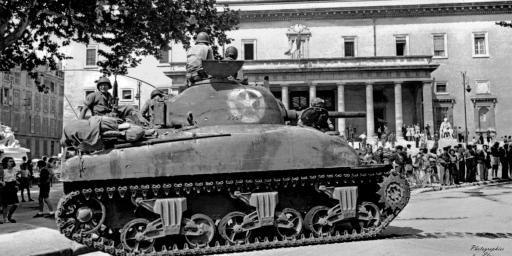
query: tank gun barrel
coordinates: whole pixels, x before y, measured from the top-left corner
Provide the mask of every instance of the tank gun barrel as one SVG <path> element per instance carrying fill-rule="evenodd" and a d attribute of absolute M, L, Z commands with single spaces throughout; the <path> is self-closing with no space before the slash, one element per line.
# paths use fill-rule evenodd
<path fill-rule="evenodd" d="M 361 118 L 366 117 L 366 113 L 364 112 L 359 112 L 355 111 L 351 112 L 343 112 L 333 111 L 329 111 L 328 114 L 330 118 Z"/>
<path fill-rule="evenodd" d="M 362 118 L 366 117 L 366 113 L 364 112 L 358 112 L 354 111 L 348 112 L 328 111 L 328 116 L 331 118 Z M 284 114 L 285 121 L 286 120 L 298 120 L 302 113 L 298 111 L 294 110 L 286 110 Z"/>

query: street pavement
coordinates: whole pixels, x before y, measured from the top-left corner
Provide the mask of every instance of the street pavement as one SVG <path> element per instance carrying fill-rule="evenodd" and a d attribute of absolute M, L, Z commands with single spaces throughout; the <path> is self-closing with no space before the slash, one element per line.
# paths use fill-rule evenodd
<path fill-rule="evenodd" d="M 414 191 L 409 204 L 382 234 L 380 238 L 374 240 L 278 249 L 232 254 L 226 255 L 253 256 L 288 255 L 292 256 L 301 255 L 323 255 L 373 255 L 377 256 L 388 255 L 465 255 L 497 256 L 512 255 L 512 182 L 508 181 L 500 183 L 433 191 L 426 189 Z M 79 245 L 66 239 L 55 230 L 55 223 L 53 218 L 31 218 L 36 212 L 37 202 L 23 203 L 15 216 L 19 223 L 0 225 L 0 255 L 31 255 L 40 254 L 51 249 L 57 251 L 65 247 L 69 248 L 77 254 L 92 256 L 105 254 L 98 252 L 88 252 L 80 249 Z M 55 205 L 62 192 L 61 184 L 56 184 L 51 191 L 51 200 Z M 39 246 L 33 250 L 21 246 L 25 244 L 30 245 L 35 240 Z M 21 248 L 25 249 L 24 254 L 19 254 Z M 33 198 L 37 198 L 37 194 L 33 193 Z M 71 255 L 69 250 L 65 255 Z"/>

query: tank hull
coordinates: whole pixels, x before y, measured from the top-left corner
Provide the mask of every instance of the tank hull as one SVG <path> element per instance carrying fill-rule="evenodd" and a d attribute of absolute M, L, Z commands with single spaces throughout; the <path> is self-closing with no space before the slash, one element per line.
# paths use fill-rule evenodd
<path fill-rule="evenodd" d="M 359 162 L 356 152 L 339 138 L 327 135 L 314 129 L 280 125 L 228 125 L 226 126 L 208 126 L 170 135 L 169 138 L 191 138 L 186 140 L 110 150 L 94 154 L 71 158 L 66 161 L 61 180 L 65 182 L 140 178 L 147 177 L 170 177 L 184 175 L 217 174 L 226 174 L 250 172 L 254 173 L 281 170 L 325 168 L 357 166 Z M 224 136 L 193 139 L 202 135 L 214 135 L 216 134 Z"/>

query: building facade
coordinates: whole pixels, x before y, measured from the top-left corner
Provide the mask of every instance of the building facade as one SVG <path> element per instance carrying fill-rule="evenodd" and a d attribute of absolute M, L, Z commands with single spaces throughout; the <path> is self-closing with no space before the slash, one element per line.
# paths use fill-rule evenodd
<path fill-rule="evenodd" d="M 15 135 L 16 139 L 20 142 L 20 146 L 30 149 L 31 158 L 39 158 L 44 155 L 51 156 L 57 155 L 60 151 L 60 147 L 59 143 L 62 131 L 63 118 L 64 82 L 64 74 L 60 71 L 51 71 L 44 68 L 38 68 L 38 79 L 39 85 L 37 86 L 35 80 L 28 76 L 27 72 L 16 70 L 9 72 L 0 72 L 1 93 L 0 114 L 0 119 L 3 124 L 11 127 Z"/>
<path fill-rule="evenodd" d="M 96 63 L 99 59 L 98 50 L 104 46 L 92 43 L 88 45 L 72 43 L 64 49 L 65 53 L 73 58 L 65 61 L 63 67 L 65 75 L 65 90 L 64 117 L 64 125 L 71 120 L 76 120 L 82 110 L 85 98 L 88 94 L 96 90 L 96 86 L 95 81 L 99 79 L 103 75 Z M 167 51 L 160 60 L 150 57 L 145 58 L 140 65 L 135 68 L 129 68 L 128 74 L 117 76 L 119 101 L 119 105 L 131 105 L 138 109 L 143 106 L 146 100 L 150 97 L 151 91 L 157 88 L 168 93 L 172 94 L 171 85 L 171 79 L 164 75 L 161 71 L 156 68 L 161 63 L 169 63 Z M 116 77 L 112 76 L 109 78 L 113 84 Z"/>
<path fill-rule="evenodd" d="M 222 5 L 229 4 L 231 8 L 240 10 L 241 22 L 239 29 L 229 33 L 240 53 L 239 59 L 245 60 L 243 74 L 252 84 L 261 85 L 267 76 L 272 92 L 289 108 L 300 110 L 306 108 L 313 97 L 320 97 L 326 99 L 329 110 L 346 111 L 365 111 L 368 117 L 342 120 L 337 120 L 337 130 L 349 137 L 366 132 L 371 138 L 385 125 L 399 137 L 403 126 L 418 124 L 422 127 L 429 126 L 432 133 L 437 131 L 444 118 L 448 118 L 457 132 L 464 133 L 466 119 L 470 139 L 481 133 L 497 136 L 512 135 L 512 121 L 507 118 L 498 118 L 512 115 L 512 94 L 506 93 L 512 77 L 509 71 L 512 67 L 512 45 L 509 41 L 512 35 L 512 29 L 496 26 L 495 21 L 510 20 L 512 1 L 495 1 L 429 0 L 420 2 L 408 0 L 374 1 L 350 1 L 227 0 L 218 2 Z M 174 88 L 184 84 L 186 52 L 177 44 L 171 54 L 170 71 L 162 70 L 173 79 Z"/>

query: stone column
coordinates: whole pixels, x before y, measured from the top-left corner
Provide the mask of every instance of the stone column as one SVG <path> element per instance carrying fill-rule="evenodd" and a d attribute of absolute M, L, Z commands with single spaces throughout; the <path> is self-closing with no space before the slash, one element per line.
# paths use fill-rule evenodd
<path fill-rule="evenodd" d="M 337 83 L 337 111 L 341 112 L 345 111 L 344 86 L 345 87 L 344 83 Z M 347 139 L 345 118 L 337 118 L 337 122 L 338 130 L 341 136 L 342 134 Z"/>
<path fill-rule="evenodd" d="M 367 136 L 367 142 L 371 144 L 373 144 L 374 143 L 376 138 L 375 134 L 374 113 L 373 89 L 373 84 L 367 82 L 366 87 L 366 118 L 367 130 L 366 128 Z"/>
<path fill-rule="evenodd" d="M 289 109 L 289 96 L 288 85 L 281 85 L 281 96 L 282 102 L 286 109 Z"/>
<path fill-rule="evenodd" d="M 312 83 L 307 84 L 309 85 L 309 104 L 311 105 L 312 100 L 315 98 L 316 98 L 316 84 Z"/>
<path fill-rule="evenodd" d="M 425 81 L 427 82 L 423 82 L 423 112 L 424 122 L 423 126 L 425 126 L 429 123 L 431 135 L 433 136 L 436 129 L 439 129 L 439 127 L 434 127 L 433 116 L 433 106 L 432 85 L 432 81 Z"/>
<path fill-rule="evenodd" d="M 402 84 L 399 82 L 395 82 L 394 89 L 395 110 L 395 130 L 397 142 L 399 140 L 403 140 L 402 128 L 403 124 L 403 115 L 402 94 Z"/>

